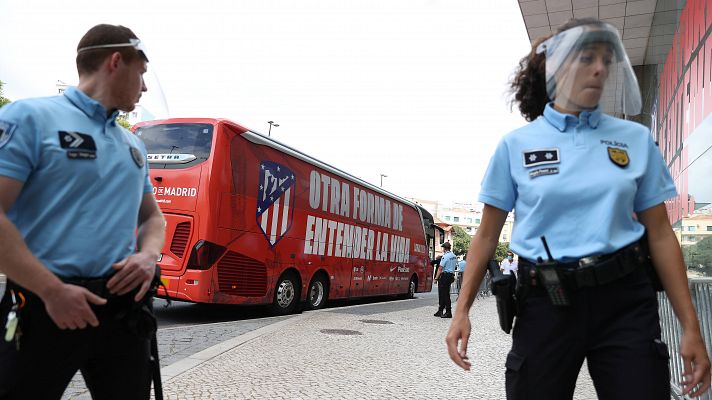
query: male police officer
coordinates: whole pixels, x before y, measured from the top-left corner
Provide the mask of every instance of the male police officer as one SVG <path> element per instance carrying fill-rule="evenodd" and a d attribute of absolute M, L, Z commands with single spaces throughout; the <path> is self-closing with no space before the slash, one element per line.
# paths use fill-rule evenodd
<path fill-rule="evenodd" d="M 438 283 L 439 304 L 438 311 L 433 315 L 437 317 L 448 318 L 452 318 L 450 292 L 450 287 L 454 280 L 454 273 L 457 262 L 457 257 L 450 251 L 451 247 L 450 242 L 446 242 L 441 245 L 445 251 L 441 259 L 439 268 L 435 278 Z"/>
<path fill-rule="evenodd" d="M 89 30 L 79 42 L 76 60 L 80 85 L 67 89 L 63 96 L 18 101 L 0 109 L 0 252 L 0 271 L 9 276 L 8 289 L 0 304 L 0 328 L 5 328 L 0 344 L 0 399 L 59 399 L 75 372 L 80 369 L 93 398 L 139 399 L 149 397 L 150 383 L 149 343 L 156 322 L 150 310 L 149 290 L 155 274 L 155 264 L 164 241 L 164 220 L 153 196 L 148 176 L 145 147 L 137 138 L 116 123 L 118 110 L 131 111 L 146 88 L 143 79 L 148 59 L 140 41 L 130 29 L 121 26 L 97 25 Z"/>

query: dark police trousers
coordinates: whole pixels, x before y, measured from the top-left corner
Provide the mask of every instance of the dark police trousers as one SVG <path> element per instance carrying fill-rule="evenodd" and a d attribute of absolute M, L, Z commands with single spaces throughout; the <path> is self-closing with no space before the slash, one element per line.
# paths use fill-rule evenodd
<path fill-rule="evenodd" d="M 0 399 L 60 399 L 72 377 L 80 370 L 93 399 L 149 399 L 152 373 L 150 362 L 150 336 L 139 332 L 146 327 L 139 326 L 137 335 L 136 320 L 124 318 L 139 306 L 146 305 L 151 314 L 142 316 L 143 320 L 138 320 L 139 325 L 148 323 L 146 318 L 152 317 L 155 329 L 155 318 L 150 307 L 151 297 L 147 296 L 143 303 L 134 303 L 135 291 L 127 295 L 111 297 L 99 290 L 97 294 L 109 300 L 105 306 L 91 306 L 101 324 L 96 328 L 89 326 L 85 329 L 69 330 L 60 330 L 47 314 L 44 304 L 36 295 L 19 288 L 25 294 L 27 303 L 21 311 L 20 321 L 22 332 L 19 353 L 16 349 L 14 341 L 7 343 L 0 337 Z M 4 337 L 5 324 L 12 300 L 9 287 L 0 303 L 0 320 Z M 140 312 L 146 314 L 145 308 Z"/>
<path fill-rule="evenodd" d="M 520 306 L 513 330 L 513 345 L 506 361 L 506 383 L 507 399 L 572 399 L 578 374 L 585 357 L 599 399 L 670 399 L 670 378 L 667 346 L 661 341 L 657 297 L 646 271 L 641 267 L 618 280 L 601 286 L 577 289 L 571 293 L 571 307 L 554 307 L 541 287 L 532 288 Z"/>
<path fill-rule="evenodd" d="M 438 280 L 438 284 L 439 306 L 438 311 L 446 310 L 447 313 L 451 313 L 451 306 L 450 289 L 452 284 L 454 280 L 454 274 L 452 273 L 443 272 L 440 276 Z"/>

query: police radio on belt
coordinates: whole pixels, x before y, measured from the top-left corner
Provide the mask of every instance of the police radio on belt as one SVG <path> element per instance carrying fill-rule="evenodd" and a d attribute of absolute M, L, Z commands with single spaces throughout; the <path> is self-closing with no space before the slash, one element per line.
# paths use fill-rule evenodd
<path fill-rule="evenodd" d="M 535 266 L 536 274 L 539 280 L 546 290 L 549 298 L 554 306 L 568 306 L 570 303 L 568 294 L 559 276 L 557 269 L 557 263 L 553 258 L 549 249 L 548 245 L 544 236 L 540 236 L 541 239 L 548 257 L 548 261 L 543 261 L 541 257 L 539 257 Z"/>

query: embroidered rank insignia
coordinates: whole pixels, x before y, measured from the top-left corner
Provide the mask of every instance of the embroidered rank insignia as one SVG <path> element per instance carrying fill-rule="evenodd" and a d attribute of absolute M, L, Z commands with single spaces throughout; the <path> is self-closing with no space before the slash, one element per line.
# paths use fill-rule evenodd
<path fill-rule="evenodd" d="M 67 157 L 74 160 L 80 160 L 84 159 L 89 160 L 97 159 L 97 147 L 91 135 L 77 132 L 63 131 L 58 131 L 58 140 L 61 147 L 67 151 Z"/>
<path fill-rule="evenodd" d="M 612 147 L 607 148 L 610 160 L 616 165 L 621 168 L 627 167 L 629 163 L 629 159 L 627 151 L 623 149 Z"/>
<path fill-rule="evenodd" d="M 528 150 L 523 152 L 523 163 L 524 167 L 531 167 L 541 165 L 552 164 L 556 164 L 560 162 L 559 149 L 557 148 L 550 148 L 548 149 L 538 149 Z"/>

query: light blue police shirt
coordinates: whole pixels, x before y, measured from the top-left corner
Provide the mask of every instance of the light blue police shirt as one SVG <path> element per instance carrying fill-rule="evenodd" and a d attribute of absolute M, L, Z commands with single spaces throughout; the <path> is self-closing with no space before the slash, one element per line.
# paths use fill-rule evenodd
<path fill-rule="evenodd" d="M 110 273 L 112 264 L 135 252 L 138 214 L 143 194 L 152 192 L 152 186 L 149 180 L 145 146 L 139 139 L 116 123 L 117 111 L 107 117 L 107 111 L 102 105 L 74 87 L 70 87 L 60 96 L 16 101 L 0 109 L 0 174 L 24 183 L 22 190 L 7 215 L 20 232 L 31 252 L 52 272 L 63 277 L 103 277 Z"/>
<path fill-rule="evenodd" d="M 544 114 L 529 124 L 506 135 L 499 143 L 483 180 L 479 201 L 506 211 L 515 210 L 515 220 L 510 247 L 513 252 L 527 259 L 547 258 L 540 236 L 545 236 L 554 259 L 566 262 L 587 256 L 611 253 L 641 238 L 645 227 L 634 218 L 634 214 L 659 204 L 678 194 L 661 155 L 647 128 L 639 124 L 603 114 L 599 109 L 576 116 L 557 112 L 550 103 L 545 109 Z"/>
<path fill-rule="evenodd" d="M 442 255 L 442 257 L 440 262 L 440 266 L 443 267 L 443 272 L 454 273 L 455 267 L 457 263 L 457 258 L 453 252 L 449 251 Z"/>

